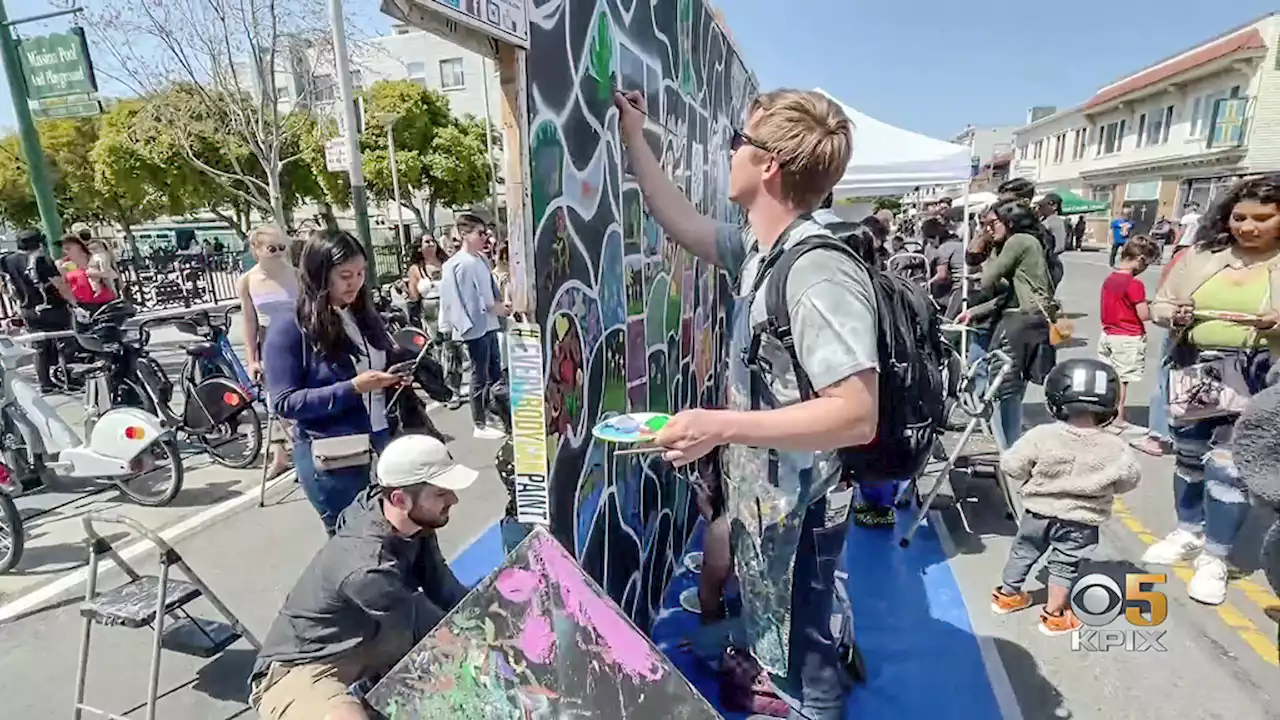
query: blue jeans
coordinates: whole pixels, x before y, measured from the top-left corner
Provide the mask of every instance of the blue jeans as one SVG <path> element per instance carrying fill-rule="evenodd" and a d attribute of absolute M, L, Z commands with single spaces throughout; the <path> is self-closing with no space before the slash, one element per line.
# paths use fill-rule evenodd
<path fill-rule="evenodd" d="M 1175 450 L 1174 491 L 1175 509 L 1180 529 L 1197 533 L 1203 532 L 1206 538 L 1205 553 L 1225 559 L 1230 552 L 1248 516 L 1250 507 L 1248 495 L 1232 457 L 1229 435 L 1236 417 L 1203 420 L 1184 426 L 1174 426 L 1171 431 Z"/>
<path fill-rule="evenodd" d="M 366 465 L 323 471 L 316 469 L 312 450 L 311 439 L 299 434 L 294 435 L 293 457 L 299 480 L 306 496 L 318 513 L 328 535 L 332 536 L 339 516 L 370 483 L 372 473 L 370 465 Z M 390 441 L 389 431 L 384 430 L 369 435 L 374 452 L 381 453 Z"/>
<path fill-rule="evenodd" d="M 1022 402 L 1025 392 L 1025 384 L 1023 390 L 1013 396 L 996 400 L 991 419 L 992 427 L 998 445 L 1001 450 L 1007 450 L 1020 438 L 1023 424 L 1023 413 Z M 991 331 L 973 332 L 967 351 L 967 363 L 971 368 L 986 356 L 991 338 Z M 986 393 L 989 376 L 989 366 L 985 362 L 974 372 L 974 390 L 980 398 Z"/>
<path fill-rule="evenodd" d="M 1168 394 L 1169 368 L 1164 364 L 1164 359 L 1170 353 L 1173 344 L 1171 336 L 1167 330 L 1161 330 L 1162 339 L 1160 353 L 1156 370 L 1156 385 L 1152 392 L 1149 402 L 1148 425 L 1150 437 L 1157 440 L 1167 440 L 1170 436 L 1170 429 L 1168 415 Z"/>
<path fill-rule="evenodd" d="M 796 554 L 793 579 L 788 678 L 774 678 L 778 690 L 793 708 L 787 720 L 844 720 L 846 705 L 854 683 L 845 657 L 852 647 L 852 616 L 846 588 L 836 574 L 842 568 L 849 523 L 847 516 L 837 524 L 824 528 L 827 500 L 823 499 L 811 506 L 805 517 Z"/>
<path fill-rule="evenodd" d="M 471 390 L 471 401 L 474 425 L 481 427 L 486 425 L 488 412 L 489 392 L 490 387 L 501 379 L 501 354 L 498 341 L 499 331 L 491 331 L 480 337 L 466 342 L 472 365 Z"/>

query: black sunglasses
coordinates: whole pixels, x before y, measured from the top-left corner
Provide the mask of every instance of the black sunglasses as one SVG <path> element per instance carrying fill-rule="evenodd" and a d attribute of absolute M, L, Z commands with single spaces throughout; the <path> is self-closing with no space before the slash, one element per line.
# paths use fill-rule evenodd
<path fill-rule="evenodd" d="M 730 151 L 733 153 L 740 149 L 743 145 L 749 145 L 765 152 L 772 152 L 770 149 L 752 138 L 744 132 L 734 128 L 730 141 Z"/>

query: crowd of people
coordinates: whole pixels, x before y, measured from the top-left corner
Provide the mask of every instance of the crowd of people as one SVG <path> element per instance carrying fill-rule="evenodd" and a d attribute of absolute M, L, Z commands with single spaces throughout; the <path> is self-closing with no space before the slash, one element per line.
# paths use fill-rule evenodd
<path fill-rule="evenodd" d="M 913 220 L 914 232 L 886 211 L 852 223 L 832 211 L 831 191 L 849 163 L 853 128 L 839 105 L 819 93 L 783 90 L 759 96 L 730 142 L 729 198 L 745 211 L 743 227 L 702 216 L 669 178 L 644 137 L 644 96 L 617 94 L 618 127 L 631 168 L 654 218 L 673 242 L 729 274 L 738 290 L 730 315 L 724 408 L 690 408 L 677 413 L 654 438 L 664 461 L 694 476 L 699 508 L 708 521 L 697 607 L 704 625 L 697 652 L 720 675 L 725 707 L 809 720 L 840 718 L 861 672 L 847 592 L 839 572 L 850 523 L 891 528 L 898 479 L 859 477 L 848 454 L 886 442 L 886 396 L 905 382 L 885 358 L 885 275 L 904 252 L 924 256 L 920 292 L 951 332 L 963 334 L 968 364 L 979 368 L 977 394 L 996 375 L 988 357 L 1009 358 L 989 414 L 1004 477 L 1023 497 L 1017 533 L 990 602 L 994 613 L 1013 613 L 1033 605 L 1023 586 L 1038 562 L 1047 565 L 1050 589 L 1038 626 L 1051 636 L 1079 629 L 1068 591 L 1095 549 L 1116 495 L 1133 490 L 1142 478 L 1137 453 L 1176 455 L 1170 489 L 1179 528 L 1145 552 L 1146 564 L 1195 563 L 1187 593 L 1202 604 L 1224 602 L 1231 552 L 1250 504 L 1231 455 L 1231 427 L 1268 374 L 1271 345 L 1280 341 L 1280 176 L 1244 180 L 1204 215 L 1189 206 L 1152 297 L 1140 277 L 1160 259 L 1160 242 L 1134 232 L 1128 213 L 1110 223 L 1113 273 L 1098 290 L 1102 326 L 1095 357 L 1056 358 L 1062 334 L 1062 254 L 1080 246 L 1084 224 L 1063 218 L 1061 198 L 1021 179 L 1002 184 L 996 203 L 969 214 L 944 199 Z M 292 465 L 329 538 L 288 594 L 252 671 L 251 705 L 270 720 L 367 718 L 358 690 L 384 674 L 466 594 L 441 554 L 435 534 L 477 473 L 456 463 L 441 438 L 404 431 L 393 398 L 412 378 L 369 289 L 370 257 L 348 232 L 312 232 L 293 261 L 288 237 L 266 226 L 249 237 L 256 264 L 239 279 L 249 372 L 263 382 L 273 414 L 289 424 L 289 437 L 271 448 L 271 473 Z M 411 324 L 432 330 L 444 350 L 444 373 L 460 396 L 463 354 L 471 359 L 470 410 L 477 438 L 500 439 L 508 431 L 493 419 L 493 397 L 503 382 L 503 328 L 512 316 L 507 251 L 480 217 L 461 214 L 447 242 L 427 233 L 411 251 L 403 283 Z M 31 230 L 2 265 L 31 329 L 66 328 L 68 307 L 106 302 L 115 291 L 110 252 L 76 235 L 64 239 L 60 264 L 42 255 L 43 237 Z M 1158 375 L 1147 436 L 1127 440 L 1129 393 L 1153 364 Z M 1023 401 L 1029 384 L 1043 385 L 1052 422 L 1024 431 Z M 1147 331 L 1160 333 L 1161 359 L 1146 358 Z M 726 596 L 729 576 L 737 576 L 738 594 Z"/>

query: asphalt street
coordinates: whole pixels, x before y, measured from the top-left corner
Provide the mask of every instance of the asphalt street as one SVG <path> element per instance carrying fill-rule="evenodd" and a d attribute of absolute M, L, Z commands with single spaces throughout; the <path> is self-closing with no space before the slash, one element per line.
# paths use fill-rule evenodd
<path fill-rule="evenodd" d="M 1142 570 L 1168 573 L 1165 652 L 1073 652 L 1069 638 L 1048 638 L 1037 632 L 1035 610 L 997 618 L 988 611 L 989 595 L 1006 560 L 1012 529 L 987 485 L 976 486 L 978 501 L 963 504 L 975 533 L 966 533 L 954 509 L 942 509 L 949 565 L 993 675 L 995 691 L 1009 696 L 1007 717 L 1100 720 L 1180 717 L 1248 720 L 1280 717 L 1275 625 L 1262 610 L 1277 601 L 1256 569 L 1264 512 L 1256 510 L 1234 559 L 1242 573 L 1232 584 L 1226 606 L 1203 607 L 1185 596 L 1189 568 L 1137 568 L 1143 548 L 1173 528 L 1170 459 L 1143 457 L 1144 482 L 1121 500 L 1116 517 L 1106 526 L 1092 569 L 1118 574 Z M 191 469 L 180 507 L 144 510 L 125 504 L 110 490 L 84 497 L 64 496 L 60 507 L 38 497 L 21 499 L 29 513 L 43 511 L 32 532 L 32 555 L 17 572 L 0 580 L 0 718 L 58 717 L 70 713 L 79 627 L 77 608 L 83 577 L 78 515 L 108 505 L 175 534 L 174 545 L 230 608 L 259 636 L 264 634 L 286 592 L 324 538 L 317 518 L 288 476 L 269 490 L 267 507 L 257 508 L 254 470 Z M 161 672 L 161 718 L 255 717 L 244 705 L 245 681 L 254 654 L 243 641 L 212 661 L 168 653 Z M 431 413 L 441 429 L 458 437 L 451 447 L 460 461 L 482 470 L 482 480 L 464 494 L 441 538 L 446 554 L 455 555 L 501 517 L 506 495 L 491 466 L 497 442 L 472 440 L 466 412 L 436 408 Z M 149 632 L 96 627 L 87 695 L 90 703 L 135 718 L 144 699 Z M 1076 316 L 1076 336 L 1063 356 L 1091 354 L 1098 334 L 1098 290 L 1108 271 L 1103 254 L 1077 252 L 1067 258 L 1063 294 L 1066 310 Z M 1151 376 L 1132 391 L 1130 420 L 1143 424 Z M 157 344 L 172 343 L 162 360 L 172 371 L 180 361 L 180 337 L 157 336 Z M 1028 423 L 1045 420 L 1041 395 L 1034 389 L 1027 399 Z M 137 556 L 139 570 L 153 573 L 154 555 Z M 119 572 L 105 572 L 100 585 L 110 588 L 121 581 Z M 190 607 L 198 615 L 213 617 L 212 609 L 199 600 Z M 948 673 L 947 658 L 938 658 L 933 673 Z M 952 718 L 974 718 L 958 705 Z M 930 692 L 922 688 L 896 688 L 897 692 Z M 1034 580 L 1031 588 L 1042 600 L 1044 592 Z"/>

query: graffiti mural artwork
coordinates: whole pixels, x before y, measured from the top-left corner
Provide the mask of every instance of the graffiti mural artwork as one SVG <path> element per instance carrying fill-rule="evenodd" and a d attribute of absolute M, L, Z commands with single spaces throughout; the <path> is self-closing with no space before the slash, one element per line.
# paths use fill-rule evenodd
<path fill-rule="evenodd" d="M 592 438 L 590 428 L 613 414 L 632 411 L 675 412 L 688 406 L 718 406 L 726 348 L 723 321 L 733 294 L 724 273 L 678 249 L 657 224 L 636 183 L 619 138 L 615 91 L 639 91 L 647 99 L 646 139 L 668 173 L 700 211 L 726 223 L 741 223 L 740 212 L 727 201 L 729 142 L 756 91 L 755 81 L 701 0 L 530 0 L 529 100 L 530 170 L 538 308 L 547 361 L 547 446 L 550 463 L 553 532 L 640 628 L 649 628 L 697 517 L 688 481 L 653 456 L 618 456 Z"/>

